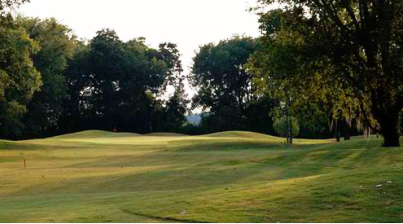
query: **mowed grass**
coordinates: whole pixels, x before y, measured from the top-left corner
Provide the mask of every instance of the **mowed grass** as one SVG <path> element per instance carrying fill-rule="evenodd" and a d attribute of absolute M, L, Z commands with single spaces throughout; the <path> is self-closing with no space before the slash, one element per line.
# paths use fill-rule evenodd
<path fill-rule="evenodd" d="M 381 148 L 382 139 L 371 138 L 370 142 L 360 137 L 348 142 L 336 143 L 332 141 L 296 140 L 295 146 L 285 146 L 284 139 L 248 132 L 228 132 L 196 137 L 162 133 L 151 134 L 146 136 L 128 133 L 113 133 L 98 131 L 88 131 L 49 139 L 13 142 L 0 140 L 0 222 L 403 222 L 403 148 Z M 24 157 L 28 167 L 23 167 Z"/>

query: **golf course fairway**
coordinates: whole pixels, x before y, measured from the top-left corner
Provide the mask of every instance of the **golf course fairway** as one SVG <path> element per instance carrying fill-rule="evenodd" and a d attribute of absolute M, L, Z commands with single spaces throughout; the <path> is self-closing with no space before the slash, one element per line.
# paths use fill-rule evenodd
<path fill-rule="evenodd" d="M 229 132 L 200 136 L 187 136 L 169 133 L 157 133 L 146 135 L 97 131 L 87 131 L 53 138 L 14 142 L 0 140 L 0 222 L 403 222 L 403 148 L 381 148 L 382 140 L 374 137 L 369 140 L 359 137 L 340 143 L 329 140 L 308 140 L 296 139 L 294 146 L 284 145 L 284 139 L 250 132 Z"/>

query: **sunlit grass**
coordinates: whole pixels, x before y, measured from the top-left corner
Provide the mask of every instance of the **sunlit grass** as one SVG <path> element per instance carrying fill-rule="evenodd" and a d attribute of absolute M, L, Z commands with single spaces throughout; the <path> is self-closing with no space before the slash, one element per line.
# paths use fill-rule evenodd
<path fill-rule="evenodd" d="M 382 139 L 373 138 L 369 141 L 362 138 L 340 143 L 324 140 L 296 140 L 293 147 L 283 144 L 285 139 L 248 132 L 229 132 L 203 136 L 183 136 L 174 134 L 158 133 L 146 136 L 128 133 L 113 133 L 97 131 L 89 131 L 48 139 L 16 142 L 0 141 L 0 222 L 7 222 L 290 222 L 403 222 L 403 148 L 380 148 Z M 25 158 L 27 167 L 22 166 Z"/>

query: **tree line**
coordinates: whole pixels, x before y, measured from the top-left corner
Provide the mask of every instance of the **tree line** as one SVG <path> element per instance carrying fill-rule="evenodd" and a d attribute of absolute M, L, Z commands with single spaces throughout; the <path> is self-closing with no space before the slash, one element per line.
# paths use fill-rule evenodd
<path fill-rule="evenodd" d="M 188 110 L 180 55 L 176 45 L 171 43 L 161 43 L 157 49 L 151 48 L 145 44 L 145 38 L 136 38 L 126 42 L 120 40 L 115 31 L 108 29 L 98 31 L 95 37 L 88 41 L 77 39 L 70 28 L 53 19 L 28 18 L 21 16 L 13 17 L 7 13 L 3 13 L 0 33 L 1 37 L 1 50 L 0 121 L 0 137 L 12 139 L 21 139 L 48 136 L 63 133 L 91 129 L 112 130 L 143 133 L 159 131 L 179 131 L 185 120 L 185 115 Z M 2 3 L 2 10 L 16 5 L 18 0 Z M 168 86 L 174 89 L 167 98 Z"/>
<path fill-rule="evenodd" d="M 254 9 L 260 16 L 260 27 L 263 33 L 261 41 L 264 47 L 252 56 L 249 66 L 261 84 L 263 90 L 291 102 L 291 109 L 292 113 L 331 111 L 334 122 L 333 126 L 337 127 L 338 121 L 343 120 L 346 124 L 346 129 L 350 129 L 353 125 L 359 128 L 368 128 L 384 136 L 384 147 L 400 146 L 401 128 L 401 120 L 403 104 L 403 2 L 390 0 L 381 1 L 363 0 L 346 1 L 342 0 L 331 1 L 321 0 L 286 0 L 282 1 L 268 0 L 259 0 L 259 5 Z M 266 6 L 276 2 L 283 3 L 281 8 L 265 11 Z"/>
<path fill-rule="evenodd" d="M 352 136 L 370 130 L 385 137 L 384 146 L 400 146 L 401 119 L 403 106 L 403 3 L 396 1 L 386 1 L 382 4 L 373 1 L 361 0 L 350 1 L 338 0 L 331 2 L 320 0 L 259 0 L 257 6 L 250 9 L 259 15 L 261 38 L 237 36 L 221 41 L 200 46 L 194 58 L 190 74 L 184 74 L 176 43 L 163 43 L 156 49 L 147 46 L 143 37 L 123 42 L 113 30 L 106 29 L 99 31 L 93 39 L 86 41 L 77 39 L 70 28 L 53 19 L 42 20 L 34 18 L 12 17 L 8 12 L 26 0 L 7 0 L 1 1 L 0 50 L 0 137 L 5 138 L 32 138 L 90 129 L 112 130 L 144 133 L 164 131 L 197 134 L 233 130 L 244 130 L 286 136 L 292 141 L 292 137 L 316 138 L 343 137 L 347 140 Z M 186 122 L 186 116 L 191 109 L 203 109 L 200 126 Z M 186 81 L 197 90 L 197 94 L 188 101 L 185 89 Z M 267 6 L 277 2 L 283 5 L 276 9 L 266 10 Z"/>

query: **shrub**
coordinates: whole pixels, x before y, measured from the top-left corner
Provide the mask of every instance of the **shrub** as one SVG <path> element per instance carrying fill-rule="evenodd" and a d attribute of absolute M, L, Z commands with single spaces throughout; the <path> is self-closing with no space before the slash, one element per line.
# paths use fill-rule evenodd
<path fill-rule="evenodd" d="M 283 137 L 286 137 L 288 132 L 288 125 L 286 116 L 281 118 L 276 120 L 273 125 L 275 130 L 277 134 Z M 292 136 L 295 137 L 299 135 L 300 128 L 299 127 L 298 120 L 295 118 L 294 117 L 290 117 L 292 130 Z"/>

